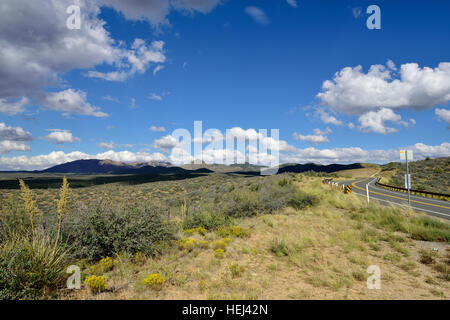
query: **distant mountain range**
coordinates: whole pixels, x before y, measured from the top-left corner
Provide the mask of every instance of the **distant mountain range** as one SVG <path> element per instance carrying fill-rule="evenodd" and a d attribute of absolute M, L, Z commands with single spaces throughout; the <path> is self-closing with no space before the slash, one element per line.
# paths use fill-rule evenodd
<path fill-rule="evenodd" d="M 358 169 L 365 167 L 363 164 L 359 163 L 347 164 L 349 165 L 337 164 L 323 165 L 312 163 L 308 163 L 306 164 L 285 164 L 280 166 L 278 173 L 283 173 L 288 172 L 299 173 L 309 171 L 331 173 L 343 170 Z"/>
<path fill-rule="evenodd" d="M 220 172 L 223 173 L 259 173 L 262 166 L 253 165 L 248 163 L 227 165 L 221 164 L 208 164 L 204 163 L 198 164 L 191 163 L 180 166 L 176 166 L 168 162 L 162 161 L 140 162 L 128 163 L 109 160 L 89 159 L 84 160 L 78 160 L 54 166 L 44 170 L 25 171 L 31 173 L 61 173 L 84 174 L 175 174 Z M 279 167 L 278 173 L 292 172 L 297 173 L 310 171 L 330 173 L 344 170 L 364 168 L 364 164 L 356 163 L 347 165 L 337 164 L 323 165 L 311 163 L 305 164 L 284 164 Z"/>
<path fill-rule="evenodd" d="M 78 160 L 54 166 L 38 172 L 47 173 L 64 173 L 87 174 L 179 174 L 196 172 L 194 173 L 208 173 L 212 171 L 206 169 L 192 170 L 187 170 L 177 166 L 173 166 L 171 163 L 162 161 L 141 162 L 129 163 L 120 162 L 109 160 L 87 159 L 89 160 Z"/>
<path fill-rule="evenodd" d="M 183 169 L 192 170 L 207 169 L 216 172 L 228 173 L 235 172 L 260 172 L 260 169 L 264 166 L 255 165 L 247 163 L 241 164 L 233 164 L 229 165 L 221 164 L 208 164 L 204 162 L 199 164 L 195 163 L 185 164 L 181 166 Z"/>

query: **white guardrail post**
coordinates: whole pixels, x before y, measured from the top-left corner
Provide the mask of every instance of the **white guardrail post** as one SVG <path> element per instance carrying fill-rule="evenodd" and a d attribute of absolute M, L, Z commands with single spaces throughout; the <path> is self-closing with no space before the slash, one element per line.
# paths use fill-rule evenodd
<path fill-rule="evenodd" d="M 369 199 L 369 184 L 366 184 L 366 188 L 367 200 L 368 204 L 370 200 Z"/>

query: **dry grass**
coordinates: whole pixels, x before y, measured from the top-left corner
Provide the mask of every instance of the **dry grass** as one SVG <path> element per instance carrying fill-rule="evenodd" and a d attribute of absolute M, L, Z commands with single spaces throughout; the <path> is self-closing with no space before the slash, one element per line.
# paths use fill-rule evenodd
<path fill-rule="evenodd" d="M 158 257 L 135 263 L 132 257 L 122 255 L 116 258 L 117 263 L 112 271 L 107 273 L 107 291 L 95 295 L 84 289 L 60 297 L 74 299 L 437 299 L 448 299 L 450 295 L 448 273 L 450 245 L 446 243 L 437 243 L 412 240 L 408 235 L 376 227 L 368 221 L 352 218 L 355 211 L 365 207 L 366 203 L 358 197 L 331 190 L 321 184 L 319 178 L 303 178 L 294 183 L 299 187 L 321 197 L 320 205 L 301 210 L 286 208 L 274 214 L 236 220 L 239 226 L 251 230 L 250 237 L 234 237 L 226 247 L 224 258 L 220 260 L 214 256 L 213 246 L 196 246 L 192 251 L 182 250 L 175 247 Z M 381 290 L 369 290 L 366 286 L 366 268 L 370 265 L 378 265 L 381 270 Z M 151 290 L 143 284 L 143 279 L 152 274 L 160 274 L 167 280 L 160 290 Z M 223 239 L 213 231 L 203 235 L 199 234 L 184 236 L 211 243 Z M 431 252 L 434 247 L 439 249 L 433 253 L 433 262 L 427 265 L 420 262 L 424 252 Z M 410 217 L 416 213 L 403 211 L 399 213 Z"/>
<path fill-rule="evenodd" d="M 336 175 L 347 177 L 356 178 L 365 177 L 369 177 L 379 172 L 381 168 L 377 165 L 368 165 L 362 168 L 356 169 L 343 170 L 335 172 Z"/>

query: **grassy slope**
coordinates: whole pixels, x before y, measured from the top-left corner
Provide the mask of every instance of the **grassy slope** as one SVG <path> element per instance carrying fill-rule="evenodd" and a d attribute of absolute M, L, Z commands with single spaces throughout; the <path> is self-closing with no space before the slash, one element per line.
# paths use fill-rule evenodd
<path fill-rule="evenodd" d="M 410 171 L 412 182 L 412 188 L 421 190 L 444 193 L 450 194 L 450 157 L 443 158 L 440 158 L 410 162 Z M 380 175 L 383 179 L 381 182 L 401 187 L 404 187 L 404 177 L 406 169 L 405 162 L 401 163 L 391 163 L 383 166 Z M 441 170 L 437 169 L 435 168 L 443 169 Z"/>
<path fill-rule="evenodd" d="M 251 236 L 247 238 L 233 238 L 223 259 L 216 259 L 211 248 L 203 249 L 197 248 L 190 252 L 173 248 L 158 258 L 149 259 L 139 265 L 134 264 L 129 257 L 124 255 L 117 257 L 117 264 L 112 272 L 107 273 L 109 291 L 95 296 L 84 289 L 61 298 L 94 299 L 316 299 L 415 299 L 450 298 L 448 268 L 450 261 L 450 245 L 446 242 L 433 243 L 414 240 L 406 233 L 389 231 L 401 221 L 394 217 L 401 217 L 407 232 L 414 232 L 414 226 L 407 217 L 417 215 L 407 211 L 382 207 L 371 209 L 357 196 L 345 196 L 340 192 L 330 190 L 319 182 L 319 178 L 300 178 L 297 174 L 297 187 L 320 196 L 321 201 L 318 206 L 299 211 L 287 208 L 274 215 L 266 215 L 236 220 L 237 224 L 251 230 Z M 382 277 L 381 290 L 367 290 L 366 285 L 366 267 L 373 264 L 381 268 Z M 169 279 L 160 292 L 144 287 L 142 281 L 148 274 L 160 273 Z M 429 255 L 432 248 L 440 249 L 433 258 L 434 262 L 426 265 L 420 262 L 422 256 L 421 249 Z M 221 238 L 214 232 L 196 238 L 212 241 Z M 242 272 L 233 276 L 230 267 L 235 264 L 242 268 Z M 443 280 L 443 267 L 448 279 Z"/>
<path fill-rule="evenodd" d="M 337 175 L 345 177 L 355 178 L 364 177 L 368 177 L 379 172 L 381 169 L 379 165 L 373 164 L 361 164 L 365 167 L 358 169 L 343 170 L 335 172 Z"/>

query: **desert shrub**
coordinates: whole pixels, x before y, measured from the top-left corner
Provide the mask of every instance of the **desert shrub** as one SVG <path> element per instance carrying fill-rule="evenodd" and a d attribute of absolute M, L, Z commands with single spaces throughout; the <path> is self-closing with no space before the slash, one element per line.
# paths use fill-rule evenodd
<path fill-rule="evenodd" d="M 440 277 L 447 281 L 450 281 L 450 265 L 445 263 L 439 263 L 435 265 L 434 268 L 437 271 L 441 273 Z"/>
<path fill-rule="evenodd" d="M 227 242 L 226 242 L 222 240 L 217 240 L 212 243 L 213 249 L 223 249 L 221 250 L 225 251 L 227 246 Z"/>
<path fill-rule="evenodd" d="M 229 267 L 231 274 L 232 278 L 236 278 L 241 276 L 245 271 L 245 267 L 237 264 L 234 264 Z"/>
<path fill-rule="evenodd" d="M 89 267 L 89 273 L 92 275 L 100 275 L 113 269 L 114 265 L 114 261 L 109 257 L 104 257 L 106 258 L 101 259 L 98 263 L 93 265 Z"/>
<path fill-rule="evenodd" d="M 157 291 L 161 290 L 165 282 L 167 281 L 165 277 L 164 277 L 159 273 L 155 273 L 157 274 L 152 274 L 148 276 L 143 280 L 144 284 L 145 284 L 152 289 Z"/>
<path fill-rule="evenodd" d="M 177 241 L 178 247 L 181 250 L 185 250 L 189 252 L 193 250 L 197 245 L 198 240 L 193 238 L 185 238 L 187 239 L 182 239 Z"/>
<path fill-rule="evenodd" d="M 367 277 L 365 273 L 364 272 L 360 270 L 357 270 L 352 272 L 352 276 L 355 280 L 359 281 L 363 281 L 366 280 L 366 276 Z"/>
<path fill-rule="evenodd" d="M 227 245 L 232 242 L 231 238 L 223 238 L 222 241 L 223 242 Z"/>
<path fill-rule="evenodd" d="M 198 228 L 193 228 L 184 230 L 183 232 L 186 234 L 198 234 L 203 236 L 206 235 L 207 231 L 204 227 L 196 227 Z"/>
<path fill-rule="evenodd" d="M 435 252 L 429 251 L 423 249 L 421 250 L 420 251 L 420 262 L 423 264 L 432 264 L 435 262 L 436 254 Z"/>
<path fill-rule="evenodd" d="M 141 266 L 142 265 L 147 261 L 148 257 L 143 253 L 138 251 L 138 252 L 135 253 L 133 258 L 133 262 L 137 265 Z"/>
<path fill-rule="evenodd" d="M 201 248 L 205 249 L 209 248 L 209 241 L 205 240 L 199 240 L 198 242 L 198 246 Z"/>
<path fill-rule="evenodd" d="M 44 229 L 36 225 L 36 217 L 40 212 L 35 200 L 35 196 L 22 179 L 19 181 L 23 206 L 15 203 L 16 207 L 2 216 L 1 228 L 3 241 L 0 247 L 0 299 L 35 299 L 49 296 L 56 288 L 60 286 L 65 278 L 65 270 L 69 263 L 66 245 L 59 243 L 59 233 L 54 237 L 50 237 Z M 66 179 L 63 178 L 63 188 L 60 193 L 61 199 L 58 204 L 58 217 L 59 227 L 65 212 L 70 190 Z M 12 224 L 24 222 L 24 226 L 16 226 Z"/>
<path fill-rule="evenodd" d="M 285 186 L 292 183 L 292 181 L 287 179 L 285 176 L 284 178 L 278 181 L 278 185 L 283 187 L 284 186 Z"/>
<path fill-rule="evenodd" d="M 270 248 L 270 249 L 276 256 L 280 257 L 289 255 L 289 249 L 285 242 L 282 240 L 278 240 L 274 241 Z"/>
<path fill-rule="evenodd" d="M 251 234 L 250 230 L 242 227 L 236 226 L 222 226 L 221 228 L 220 226 L 216 233 L 220 236 L 223 237 L 247 237 Z"/>
<path fill-rule="evenodd" d="M 236 190 L 228 195 L 226 196 L 225 205 L 223 210 L 225 214 L 236 217 L 244 217 L 253 216 L 257 214 L 267 214 L 283 208 L 289 206 L 299 209 L 314 205 L 318 203 L 318 197 L 298 191 L 295 186 L 287 182 L 282 181 L 290 181 L 284 178 L 285 179 L 279 180 L 283 183 L 277 183 L 269 182 L 261 185 L 258 191 L 248 191 Z"/>
<path fill-rule="evenodd" d="M 235 190 L 227 195 L 225 202 L 226 204 L 223 210 L 225 214 L 234 217 L 244 217 L 256 215 L 257 213 L 261 211 L 260 203 L 258 195 L 258 192 L 237 190 Z"/>
<path fill-rule="evenodd" d="M 127 208 L 116 206 L 99 205 L 89 208 L 80 208 L 68 219 L 63 223 L 62 230 L 63 239 L 73 245 L 73 255 L 77 258 L 87 258 L 91 261 L 123 252 L 133 254 L 139 252 L 149 255 L 154 255 L 160 252 L 163 246 L 170 240 L 174 239 L 174 227 L 163 219 L 157 208 L 151 207 L 135 207 Z"/>
<path fill-rule="evenodd" d="M 31 226 L 29 217 L 18 196 L 14 196 L 0 203 L 0 242 L 5 242 L 10 239 L 17 235 L 24 236 L 31 236 Z"/>
<path fill-rule="evenodd" d="M 87 277 L 84 282 L 91 292 L 94 294 L 100 293 L 106 289 L 106 280 L 107 280 L 105 276 L 99 276 L 93 275 L 88 277 Z"/>
<path fill-rule="evenodd" d="M 443 173 L 443 169 L 440 167 L 436 167 L 435 169 L 434 167 L 433 173 L 438 174 L 439 174 Z"/>
<path fill-rule="evenodd" d="M 207 230 L 215 230 L 221 226 L 227 225 L 231 224 L 231 218 L 223 214 L 212 211 L 200 211 L 189 216 L 184 219 L 183 224 L 183 229 L 203 228 Z"/>
<path fill-rule="evenodd" d="M 187 238 L 185 239 L 177 240 L 177 245 L 180 250 L 184 250 L 189 252 L 196 248 L 200 248 L 205 249 L 209 248 L 209 241 L 205 240 L 200 240 L 193 238 Z"/>
<path fill-rule="evenodd" d="M 302 192 L 298 192 L 288 201 L 287 205 L 292 207 L 296 209 L 301 209 L 313 206 L 317 204 L 318 204 L 319 200 L 316 196 Z"/>
<path fill-rule="evenodd" d="M 17 237 L 16 239 L 12 239 L 5 243 L 0 248 L 0 300 L 31 299 L 37 299 L 48 296 L 56 289 L 64 284 L 66 276 L 65 272 L 69 262 L 69 258 L 66 250 L 61 246 L 54 248 L 52 241 L 45 237 L 36 237 L 34 242 L 30 241 L 27 237 Z"/>
<path fill-rule="evenodd" d="M 223 249 L 219 248 L 219 249 L 214 250 L 214 256 L 219 259 L 222 259 L 224 257 L 225 251 Z"/>

